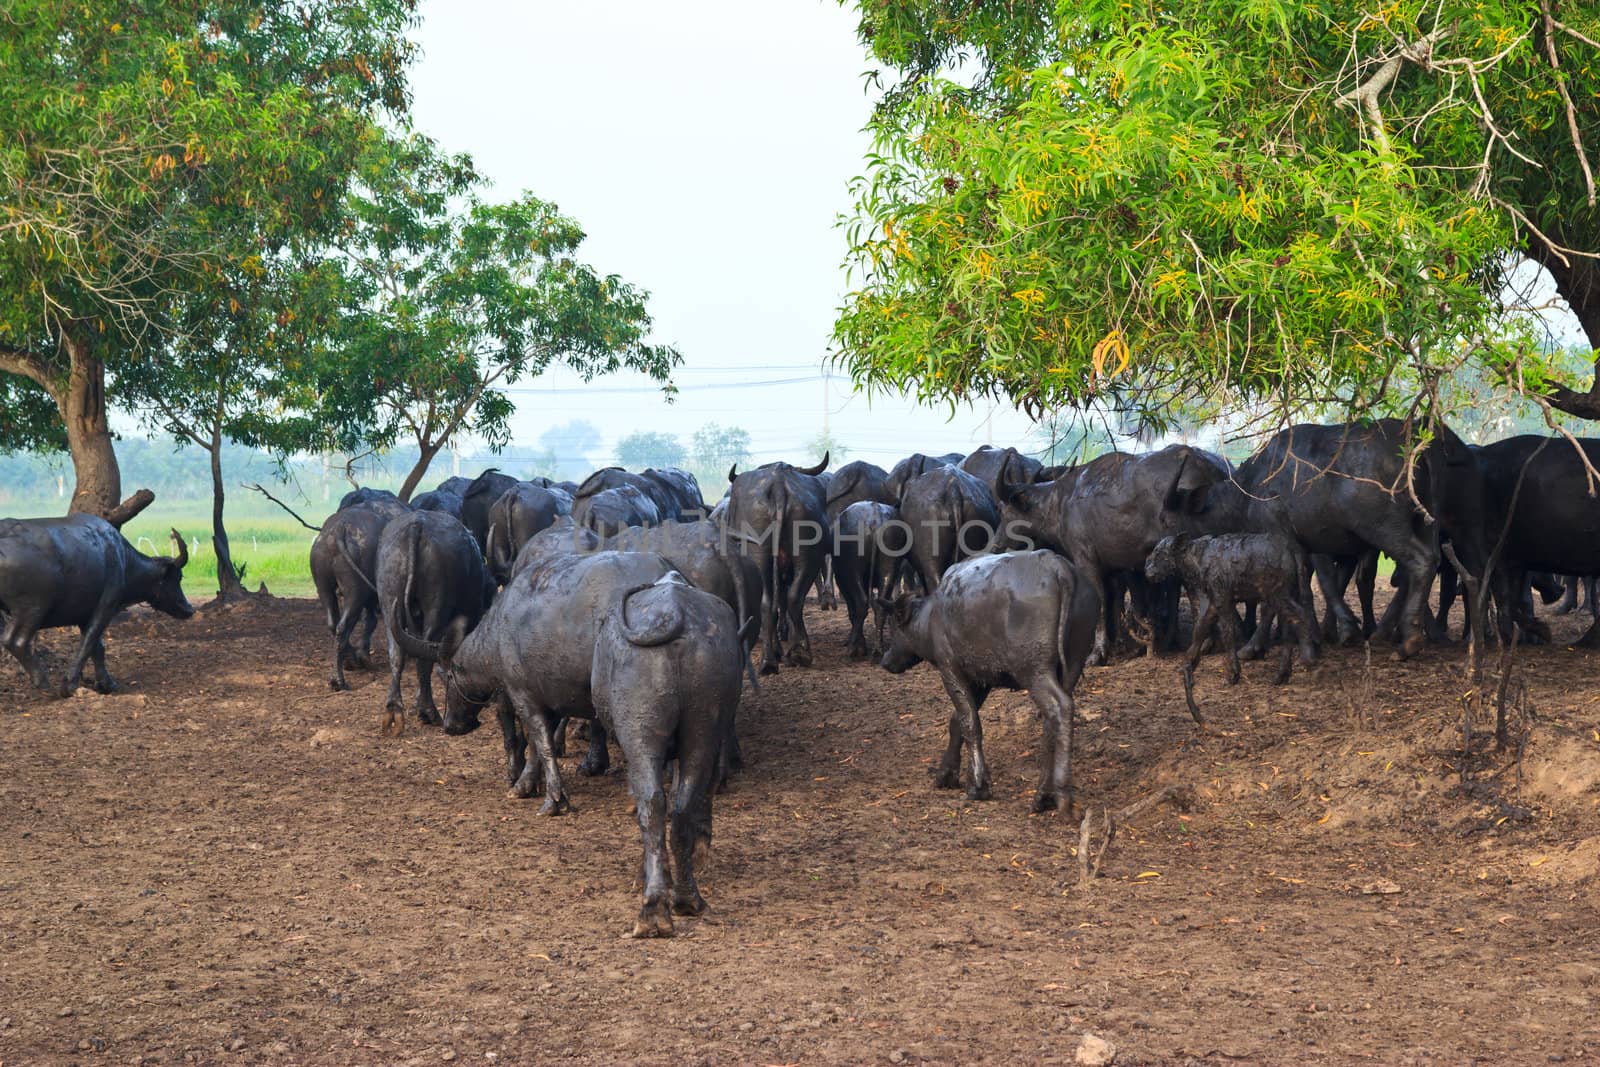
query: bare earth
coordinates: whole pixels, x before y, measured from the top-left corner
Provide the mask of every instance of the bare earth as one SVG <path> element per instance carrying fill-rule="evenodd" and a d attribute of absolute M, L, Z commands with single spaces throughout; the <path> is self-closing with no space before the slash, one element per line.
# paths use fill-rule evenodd
<path fill-rule="evenodd" d="M 107 640 L 123 693 L 51 701 L 32 693 L 11 661 L 0 664 L 0 1063 L 587 1063 L 1072 1062 L 1086 1031 L 1115 1044 L 1118 1063 L 1568 1063 L 1600 1061 L 1600 696 L 1597 654 L 1554 646 L 1521 653 L 1538 719 L 1520 767 L 1486 750 L 1469 791 L 1457 788 L 1461 648 L 1449 645 L 1396 664 L 1385 649 L 1332 651 L 1316 674 L 1271 687 L 1271 664 L 1246 664 L 1244 684 L 1227 690 L 1216 656 L 1203 661 L 1198 691 L 1211 725 L 1198 733 L 1183 708 L 1176 658 L 1126 661 L 1085 675 L 1075 753 L 1080 805 L 1121 807 L 1171 784 L 1194 791 L 1190 811 L 1162 804 L 1121 829 L 1092 887 L 1079 886 L 1078 817 L 1028 815 L 1039 729 L 1025 695 L 996 693 L 984 715 L 997 799 L 981 804 L 933 788 L 927 771 L 942 746 L 949 705 L 930 667 L 898 678 L 843 657 L 843 617 L 814 611 L 818 667 L 786 670 L 740 710 L 748 767 L 717 803 L 715 865 L 702 884 L 712 910 L 669 941 L 629 941 L 640 847 L 621 776 L 568 780 L 577 813 L 551 820 L 507 796 L 494 722 L 466 739 L 415 727 L 400 740 L 378 736 L 384 677 L 356 672 L 351 694 L 326 690 L 328 640 L 314 603 L 284 600 L 207 613 L 186 624 L 137 612 Z M 1579 620 L 1554 620 L 1558 639 L 1577 636 Z"/>

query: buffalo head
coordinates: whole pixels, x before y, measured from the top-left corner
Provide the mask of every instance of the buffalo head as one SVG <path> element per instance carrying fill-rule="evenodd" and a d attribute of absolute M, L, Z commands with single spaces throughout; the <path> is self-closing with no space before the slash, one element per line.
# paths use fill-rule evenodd
<path fill-rule="evenodd" d="M 174 528 L 170 533 L 175 550 L 174 557 L 159 559 L 160 573 L 147 602 L 157 610 L 179 619 L 187 619 L 195 615 L 195 610 L 186 597 L 181 586 L 182 572 L 189 559 L 187 544 L 179 533 Z"/>
<path fill-rule="evenodd" d="M 913 634 L 913 626 L 918 617 L 927 607 L 927 597 L 902 594 L 891 602 L 880 597 L 875 599 L 875 603 L 883 610 L 890 622 L 880 666 L 891 673 L 901 674 L 923 661 L 923 657 L 917 652 Z"/>

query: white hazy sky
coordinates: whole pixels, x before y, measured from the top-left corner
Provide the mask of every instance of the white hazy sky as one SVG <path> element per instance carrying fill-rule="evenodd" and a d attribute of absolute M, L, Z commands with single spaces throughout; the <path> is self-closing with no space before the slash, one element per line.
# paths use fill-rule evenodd
<path fill-rule="evenodd" d="M 596 423 L 609 450 L 616 439 L 639 428 L 674 433 L 684 441 L 705 422 L 742 426 L 751 433 L 756 461 L 801 457 L 828 415 L 831 433 L 857 457 L 887 465 L 911 451 L 968 451 L 984 441 L 1024 444 L 1032 424 L 1014 409 L 923 409 L 898 397 L 855 395 L 847 378 L 821 378 L 834 313 L 846 288 L 843 235 L 835 220 L 849 208 L 847 181 L 862 170 L 870 105 L 861 76 L 871 65 L 855 38 L 853 13 L 833 0 L 703 0 L 674 4 L 659 1 L 426 0 L 416 37 L 423 54 L 412 75 L 415 124 L 451 150 L 469 152 L 503 197 L 527 189 L 578 219 L 588 234 L 583 259 L 650 290 L 656 340 L 677 345 L 685 357 L 673 405 L 642 375 L 616 376 L 585 386 L 570 374 L 550 373 L 516 394 L 515 441 L 532 445 L 546 428 L 579 417 Z"/>

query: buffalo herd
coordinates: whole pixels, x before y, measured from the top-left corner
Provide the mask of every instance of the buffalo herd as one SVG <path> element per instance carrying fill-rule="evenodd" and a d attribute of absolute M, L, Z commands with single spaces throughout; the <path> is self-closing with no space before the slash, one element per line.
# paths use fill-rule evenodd
<path fill-rule="evenodd" d="M 924 660 L 936 669 L 953 706 L 937 785 L 961 789 L 976 800 L 991 796 L 979 711 L 992 688 L 1026 689 L 1044 723 L 1035 811 L 1071 807 L 1074 688 L 1086 666 L 1108 664 L 1133 641 L 1157 652 L 1178 647 L 1180 597 L 1187 593 L 1193 622 L 1182 674 L 1187 704 L 1198 723 L 1192 675 L 1207 642 L 1229 658 L 1228 677 L 1280 640 L 1279 683 L 1289 678 L 1292 655 L 1313 663 L 1323 642 L 1385 638 L 1401 659 L 1448 635 L 1450 602 L 1463 587 L 1477 639 L 1548 641 L 1549 629 L 1534 616 L 1531 589 L 1573 593 L 1600 573 L 1600 442 L 1526 436 L 1470 447 L 1447 428 L 1380 419 L 1345 425 L 1299 425 L 1278 432 L 1241 465 L 1187 444 L 1145 453 L 1111 452 L 1077 465 L 1049 467 L 1013 448 L 905 458 L 888 470 L 864 462 L 731 468 L 726 493 L 712 507 L 685 471 L 601 469 L 581 483 L 518 480 L 496 471 L 450 480 L 406 503 L 381 490 L 355 489 L 322 526 L 310 550 L 311 572 L 332 638 L 330 685 L 344 690 L 348 666 L 367 667 L 377 623 L 384 621 L 391 669 L 382 729 L 403 731 L 402 669 L 417 661 L 414 718 L 454 736 L 472 731 L 491 706 L 502 729 L 509 785 L 553 816 L 571 807 L 559 764 L 570 719 L 586 722 L 588 746 L 579 774 L 605 772 L 614 739 L 624 757 L 643 842 L 644 903 L 633 930 L 638 937 L 671 934 L 673 917 L 704 909 L 693 872 L 711 841 L 711 797 L 740 765 L 736 714 L 742 688 L 766 675 L 814 661 L 804 608 L 812 590 L 827 609 L 836 588 L 850 619 L 847 653 L 899 673 Z M 82 516 L 0 522 L 0 611 L 4 643 L 41 689 L 55 689 L 32 640 L 39 628 L 78 625 L 83 640 L 64 677 L 69 692 L 93 659 L 96 689 L 112 688 L 100 636 L 118 611 L 140 601 L 181 619 L 193 613 L 178 584 L 187 554 L 175 531 L 176 558 L 144 557 L 103 520 Z M 1379 552 L 1394 560 L 1396 596 L 1381 621 L 1370 608 Z M 1353 580 L 1363 609 L 1359 620 L 1344 599 Z M 1427 609 L 1435 577 L 1441 578 L 1441 611 Z M 443 712 L 434 702 L 434 671 L 443 679 Z M 1315 617 L 1312 583 L 1322 590 L 1324 618 Z M 1600 622 L 1580 642 L 1600 644 Z"/>

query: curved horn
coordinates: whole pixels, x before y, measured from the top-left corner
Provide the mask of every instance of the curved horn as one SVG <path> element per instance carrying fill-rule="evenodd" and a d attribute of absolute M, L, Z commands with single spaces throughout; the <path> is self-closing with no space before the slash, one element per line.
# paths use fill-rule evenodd
<path fill-rule="evenodd" d="M 1188 454 L 1185 450 L 1171 485 L 1164 498 L 1164 507 L 1168 510 L 1177 510 L 1180 505 L 1178 494 L 1179 490 L 1179 485 L 1187 463 Z"/>
<path fill-rule="evenodd" d="M 728 478 L 731 484 L 737 478 L 737 464 L 736 462 L 730 466 Z"/>
<path fill-rule="evenodd" d="M 181 570 L 186 566 L 189 560 L 189 554 L 187 543 L 175 528 L 169 531 L 176 550 L 175 560 L 176 566 Z"/>
<path fill-rule="evenodd" d="M 826 450 L 820 462 L 811 467 L 798 467 L 794 468 L 797 472 L 812 476 L 818 475 L 828 468 L 830 457 L 830 453 Z"/>

